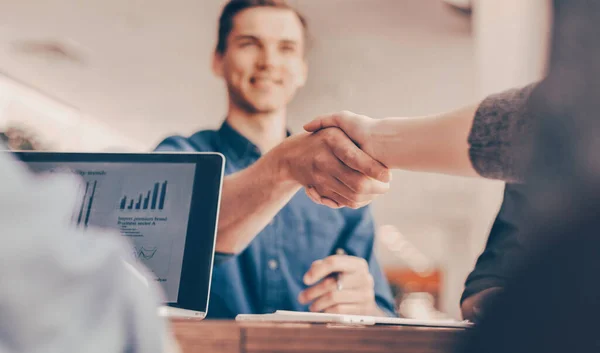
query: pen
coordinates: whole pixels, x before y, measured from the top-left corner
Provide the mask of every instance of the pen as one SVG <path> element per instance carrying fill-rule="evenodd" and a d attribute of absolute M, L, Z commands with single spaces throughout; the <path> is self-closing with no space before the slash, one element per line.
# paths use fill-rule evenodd
<path fill-rule="evenodd" d="M 337 292 L 343 290 L 343 286 L 341 282 L 341 272 L 337 272 L 334 274 L 336 281 Z M 336 255 L 346 255 L 345 249 L 339 248 L 337 249 L 336 250 Z"/>

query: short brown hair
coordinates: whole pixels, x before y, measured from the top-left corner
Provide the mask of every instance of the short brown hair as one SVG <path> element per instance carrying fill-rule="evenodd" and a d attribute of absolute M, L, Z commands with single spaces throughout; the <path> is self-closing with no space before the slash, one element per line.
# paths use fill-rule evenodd
<path fill-rule="evenodd" d="M 216 49 L 216 53 L 223 54 L 227 48 L 227 39 L 233 28 L 235 16 L 244 10 L 256 7 L 270 7 L 289 10 L 294 12 L 303 26 L 304 36 L 306 40 L 308 36 L 308 30 L 307 21 L 299 11 L 290 5 L 284 0 L 230 0 L 224 7 L 219 19 L 218 30 L 218 39 Z"/>

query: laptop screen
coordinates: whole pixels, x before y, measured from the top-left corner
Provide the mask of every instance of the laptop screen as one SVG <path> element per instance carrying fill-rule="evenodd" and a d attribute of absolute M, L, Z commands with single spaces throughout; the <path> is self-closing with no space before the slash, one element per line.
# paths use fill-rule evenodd
<path fill-rule="evenodd" d="M 154 278 L 163 288 L 167 302 L 188 309 L 205 311 L 210 283 L 219 193 L 222 170 L 213 158 L 206 156 L 189 154 L 187 159 L 178 154 L 130 154 L 122 155 L 98 154 L 51 154 L 28 152 L 20 156 L 34 172 L 63 173 L 75 174 L 81 177 L 79 202 L 73 213 L 73 222 L 79 227 L 85 228 L 94 226 L 112 229 L 130 240 L 129 260 L 142 262 L 151 272 Z M 124 156 L 130 156 L 129 160 L 123 160 Z M 63 158 L 68 155 L 72 158 Z"/>

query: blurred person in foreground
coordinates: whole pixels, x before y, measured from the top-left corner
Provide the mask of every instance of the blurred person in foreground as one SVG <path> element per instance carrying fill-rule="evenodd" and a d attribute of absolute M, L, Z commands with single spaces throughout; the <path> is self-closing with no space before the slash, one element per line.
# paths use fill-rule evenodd
<path fill-rule="evenodd" d="M 268 313 L 278 310 L 289 310 L 372 315 L 396 315 L 390 287 L 374 255 L 374 222 L 367 204 L 375 197 L 388 189 L 389 171 L 362 151 L 339 129 L 331 129 L 314 134 L 302 133 L 291 137 L 287 129 L 287 105 L 307 79 L 306 45 L 307 27 L 305 19 L 293 8 L 281 0 L 232 0 L 225 5 L 219 20 L 218 36 L 212 67 L 213 72 L 225 82 L 229 98 L 227 115 L 220 129 L 200 131 L 189 137 L 174 136 L 166 139 L 157 147 L 157 151 L 206 151 L 221 152 L 227 159 L 218 229 L 216 265 L 213 274 L 208 318 L 233 318 L 240 313 Z M 303 187 L 310 193 L 317 191 L 329 197 L 328 207 L 313 204 L 304 192 L 299 192 Z"/>
<path fill-rule="evenodd" d="M 533 148 L 525 153 L 527 187 L 525 194 L 531 205 L 527 209 L 522 226 L 525 233 L 527 255 L 521 257 L 513 277 L 499 296 L 484 307 L 484 315 L 469 341 L 460 348 L 461 352 L 517 353 L 544 352 L 564 352 L 593 353 L 600 352 L 600 337 L 598 333 L 598 318 L 600 314 L 600 283 L 596 277 L 600 270 L 600 243 L 598 215 L 600 208 L 600 121 L 599 117 L 600 105 L 600 2 L 580 0 L 555 0 L 549 75 L 532 94 L 528 103 L 528 110 L 533 118 L 539 121 L 534 131 Z M 515 156 L 524 151 L 519 148 L 512 151 Z"/>
<path fill-rule="evenodd" d="M 158 288 L 147 284 L 140 275 L 143 270 L 127 265 L 124 261 L 128 256 L 129 245 L 119 236 L 96 229 L 80 230 L 70 223 L 77 199 L 76 180 L 64 175 L 32 175 L 25 166 L 12 159 L 7 151 L 0 154 L 0 218 L 2 242 L 0 272 L 0 345 L 3 351 L 32 353 L 37 352 L 177 352 L 178 348 L 157 313 L 159 303 Z"/>

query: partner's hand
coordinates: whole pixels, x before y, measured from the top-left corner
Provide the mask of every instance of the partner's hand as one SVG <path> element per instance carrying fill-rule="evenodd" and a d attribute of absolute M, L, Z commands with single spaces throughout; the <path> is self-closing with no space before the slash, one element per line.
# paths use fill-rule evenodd
<path fill-rule="evenodd" d="M 390 171 L 380 163 L 372 158 L 355 145 L 344 132 L 336 128 L 331 128 L 312 133 L 303 133 L 289 138 L 269 152 L 269 158 L 275 158 L 278 162 L 278 169 L 283 172 L 285 179 L 293 180 L 305 187 L 309 196 L 314 201 L 335 208 L 343 207 L 358 208 L 365 206 L 377 196 L 384 193 L 389 189 Z"/>
<path fill-rule="evenodd" d="M 502 287 L 491 287 L 480 292 L 472 295 L 466 298 L 461 305 L 461 309 L 462 313 L 464 319 L 469 320 L 475 322 L 479 321 L 482 317 L 486 308 L 502 293 L 503 289 Z"/>
<path fill-rule="evenodd" d="M 301 304 L 312 303 L 309 310 L 317 312 L 363 315 L 372 315 L 381 316 L 385 315 L 375 302 L 374 279 L 370 273 L 367 261 L 362 258 L 344 255 L 334 255 L 321 260 L 315 261 L 304 277 L 304 283 L 310 287 L 301 293 L 298 298 Z"/>
<path fill-rule="evenodd" d="M 325 128 L 336 127 L 342 130 L 364 151 L 371 156 L 375 156 L 376 152 L 373 148 L 373 142 L 371 136 L 372 127 L 376 120 L 363 115 L 359 115 L 348 111 L 342 111 L 342 112 L 320 116 L 316 118 L 312 121 L 304 125 L 304 129 L 309 132 L 315 132 Z"/>

